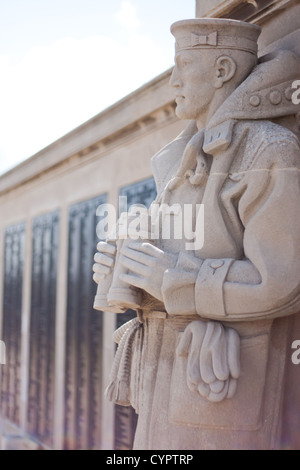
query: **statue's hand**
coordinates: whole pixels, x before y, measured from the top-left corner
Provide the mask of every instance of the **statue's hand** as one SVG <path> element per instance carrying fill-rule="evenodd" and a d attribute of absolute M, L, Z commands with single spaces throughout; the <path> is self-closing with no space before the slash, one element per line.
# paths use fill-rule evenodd
<path fill-rule="evenodd" d="M 128 284 L 142 289 L 146 291 L 158 300 L 163 301 L 162 291 L 163 277 L 166 270 L 175 267 L 177 260 L 177 255 L 167 253 L 147 242 L 131 242 L 128 246 L 124 246 L 121 251 L 120 261 L 122 265 L 128 269 L 128 274 L 121 274 L 120 279 Z"/>
<path fill-rule="evenodd" d="M 227 398 L 231 398 L 235 393 L 240 372 L 240 341 L 238 333 L 234 329 L 225 327 L 219 322 L 210 321 L 206 322 L 200 320 L 190 323 L 183 333 L 179 342 L 176 352 L 178 356 L 188 356 L 187 367 L 187 384 L 190 390 L 198 393 L 202 396 L 213 402 L 219 402 Z"/>
<path fill-rule="evenodd" d="M 98 243 L 97 248 L 98 252 L 95 254 L 94 259 L 95 263 L 93 266 L 93 270 L 94 274 L 93 277 L 94 281 L 98 284 L 102 280 L 109 274 L 112 272 L 115 263 L 116 247 L 114 244 L 101 241 Z"/>

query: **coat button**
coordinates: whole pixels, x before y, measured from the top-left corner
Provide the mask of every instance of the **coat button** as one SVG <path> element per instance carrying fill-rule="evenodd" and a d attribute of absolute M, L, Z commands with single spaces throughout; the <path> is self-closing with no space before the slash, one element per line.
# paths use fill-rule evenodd
<path fill-rule="evenodd" d="M 210 267 L 213 269 L 217 269 L 223 266 L 224 265 L 224 261 L 220 260 L 215 260 L 210 263 Z"/>
<path fill-rule="evenodd" d="M 278 105 L 280 104 L 282 100 L 282 96 L 280 92 L 281 91 L 276 90 L 272 90 L 269 96 L 270 102 L 274 105 Z"/>
<path fill-rule="evenodd" d="M 251 106 L 256 107 L 258 107 L 260 105 L 261 101 L 261 99 L 259 95 L 253 95 L 251 96 L 249 101 L 250 101 Z"/>
<path fill-rule="evenodd" d="M 288 87 L 285 91 L 285 96 L 288 101 L 292 101 L 292 97 L 294 90 L 292 87 Z"/>

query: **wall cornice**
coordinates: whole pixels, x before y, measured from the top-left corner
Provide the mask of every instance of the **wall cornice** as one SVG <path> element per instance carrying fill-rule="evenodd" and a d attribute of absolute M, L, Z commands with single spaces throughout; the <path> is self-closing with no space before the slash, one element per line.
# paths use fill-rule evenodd
<path fill-rule="evenodd" d="M 247 21 L 257 24 L 261 24 L 281 10 L 286 8 L 293 4 L 299 3 L 297 0 L 223 0 L 216 6 L 208 10 L 203 16 L 211 18 L 229 18 Z"/>
<path fill-rule="evenodd" d="M 0 176 L 0 195 L 38 177 L 42 174 L 60 165 L 67 160 L 76 157 L 82 159 L 94 154 L 105 151 L 125 140 L 133 138 L 151 128 L 159 123 L 168 122 L 175 119 L 175 112 L 174 97 L 169 82 L 172 69 L 169 69 L 146 84 L 75 129 L 12 169 Z"/>

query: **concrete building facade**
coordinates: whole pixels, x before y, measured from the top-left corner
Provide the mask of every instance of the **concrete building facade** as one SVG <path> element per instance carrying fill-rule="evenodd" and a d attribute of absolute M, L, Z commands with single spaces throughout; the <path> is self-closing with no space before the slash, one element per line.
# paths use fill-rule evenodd
<path fill-rule="evenodd" d="M 176 119 L 173 95 L 168 83 L 172 70 L 168 70 L 144 86 L 0 177 L 0 339 L 6 343 L 6 364 L 1 366 L 1 421 L 0 428 L 2 448 L 37 449 L 131 449 L 136 417 L 131 409 L 117 407 L 105 401 L 103 395 L 115 352 L 112 336 L 115 327 L 130 316 L 130 312 L 123 316 L 93 311 L 92 303 L 96 288 L 92 280 L 93 255 L 96 248 L 97 206 L 108 202 L 118 208 L 120 195 L 126 196 L 129 204 L 135 202 L 149 205 L 156 195 L 151 172 L 150 159 L 157 151 L 180 133 L 187 124 Z M 221 17 L 240 19 L 260 24 L 263 30 L 259 44 L 261 53 L 267 51 L 280 39 L 292 44 L 295 32 L 300 29 L 300 2 L 295 0 L 219 1 L 196 0 L 196 16 Z"/>

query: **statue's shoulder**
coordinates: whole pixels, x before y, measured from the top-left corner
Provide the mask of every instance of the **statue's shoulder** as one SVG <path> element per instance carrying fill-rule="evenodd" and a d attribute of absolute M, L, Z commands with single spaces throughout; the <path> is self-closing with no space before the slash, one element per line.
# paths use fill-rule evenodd
<path fill-rule="evenodd" d="M 241 144 L 244 150 L 240 156 L 242 166 L 246 169 L 270 169 L 275 165 L 280 168 L 289 168 L 293 167 L 300 168 L 300 143 L 298 138 L 292 131 L 287 128 L 268 120 L 246 120 L 237 122 L 235 128 L 235 135 L 243 136 Z"/>

